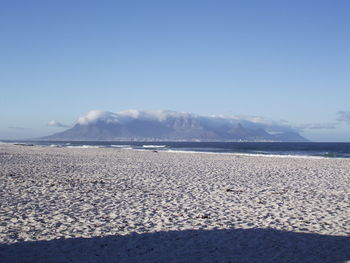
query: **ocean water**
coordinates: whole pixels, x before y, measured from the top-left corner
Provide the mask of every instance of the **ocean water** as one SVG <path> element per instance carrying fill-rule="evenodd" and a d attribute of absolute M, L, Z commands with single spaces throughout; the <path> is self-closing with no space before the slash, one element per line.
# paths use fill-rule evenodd
<path fill-rule="evenodd" d="M 332 158 L 350 158 L 350 143 L 318 143 L 314 142 L 302 143 L 289 143 L 267 142 L 131 142 L 103 141 L 25 141 L 2 141 L 6 143 L 13 143 L 35 145 L 46 147 L 86 148 L 112 148 L 157 151 L 167 151 L 190 152 L 223 153 L 255 155 L 291 156 L 317 157 Z"/>

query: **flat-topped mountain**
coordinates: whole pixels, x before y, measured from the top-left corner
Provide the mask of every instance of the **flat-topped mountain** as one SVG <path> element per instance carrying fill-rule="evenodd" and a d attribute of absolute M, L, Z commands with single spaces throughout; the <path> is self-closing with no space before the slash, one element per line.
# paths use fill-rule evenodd
<path fill-rule="evenodd" d="M 244 117 L 206 116 L 201 116 L 193 114 L 170 111 L 161 111 L 129 110 L 116 113 L 105 111 L 99 111 L 95 110 L 89 112 L 80 118 L 72 128 L 40 139 L 49 140 L 143 140 L 193 141 L 197 140 L 202 141 L 271 141 L 294 142 L 303 142 L 307 140 L 290 127 L 268 120 L 257 117 Z"/>

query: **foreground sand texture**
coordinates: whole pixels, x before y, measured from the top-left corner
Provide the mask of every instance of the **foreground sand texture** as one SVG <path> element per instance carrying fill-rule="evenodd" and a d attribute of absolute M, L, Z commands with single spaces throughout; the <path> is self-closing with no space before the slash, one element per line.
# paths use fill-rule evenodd
<path fill-rule="evenodd" d="M 17 146 L 1 144 L 0 149 L 0 262 L 192 262 L 350 262 L 350 159 L 339 159 L 285 158 L 214 154 L 157 152 L 114 149 L 76 149 Z"/>

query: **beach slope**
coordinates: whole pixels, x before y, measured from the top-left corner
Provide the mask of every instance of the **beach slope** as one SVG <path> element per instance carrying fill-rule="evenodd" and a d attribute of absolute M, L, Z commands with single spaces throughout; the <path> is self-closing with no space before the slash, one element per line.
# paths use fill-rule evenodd
<path fill-rule="evenodd" d="M 350 260 L 350 159 L 269 157 L 222 154 L 159 152 L 116 149 L 78 149 L 19 146 L 0 144 L 0 262 L 345 262 Z"/>

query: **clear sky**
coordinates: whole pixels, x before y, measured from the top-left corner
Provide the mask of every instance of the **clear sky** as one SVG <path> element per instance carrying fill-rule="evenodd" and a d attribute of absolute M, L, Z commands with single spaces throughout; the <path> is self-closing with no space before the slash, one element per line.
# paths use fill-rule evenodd
<path fill-rule="evenodd" d="M 272 1 L 172 0 L 153 1 L 59 0 L 55 1 L 1 0 L 0 8 L 0 138 L 22 138 L 52 134 L 65 128 L 46 125 L 51 119 L 69 126 L 86 112 L 94 109 L 116 111 L 131 109 L 164 109 L 201 114 L 248 115 L 261 116 L 278 121 L 283 120 L 300 129 L 302 135 L 314 141 L 350 141 L 350 0 L 280 0 Z"/>

